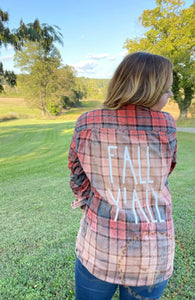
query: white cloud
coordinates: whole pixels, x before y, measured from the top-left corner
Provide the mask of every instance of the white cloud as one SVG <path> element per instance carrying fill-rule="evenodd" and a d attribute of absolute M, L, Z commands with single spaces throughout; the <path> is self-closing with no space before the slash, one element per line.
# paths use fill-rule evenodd
<path fill-rule="evenodd" d="M 122 57 L 120 56 L 124 57 L 129 53 L 127 52 L 129 51 L 126 50 L 122 51 L 114 55 L 108 57 L 109 60 L 112 61 L 119 59 L 119 57 Z"/>
<path fill-rule="evenodd" d="M 96 67 L 96 62 L 93 60 L 84 60 L 86 61 L 81 61 L 73 65 L 73 66 L 77 71 L 77 72 L 81 73 L 85 73 L 85 72 L 89 73 L 93 72 L 95 65 Z"/>
<path fill-rule="evenodd" d="M 117 66 L 121 61 L 121 59 L 128 54 L 128 50 L 125 50 L 111 55 L 107 53 L 99 54 L 95 54 L 89 53 L 86 55 L 86 59 L 81 61 L 77 63 L 71 64 L 76 70 L 79 77 L 80 76 L 84 76 L 96 78 L 111 78 Z"/>
<path fill-rule="evenodd" d="M 12 59 L 13 59 L 14 55 L 6 55 L 8 56 L 4 56 L 0 57 L 0 61 L 4 62 L 2 61 L 8 61 Z"/>
<path fill-rule="evenodd" d="M 88 53 L 87 58 L 92 58 L 90 59 L 98 60 L 103 59 L 108 57 L 110 56 L 106 53 L 102 54 L 94 54 Z"/>

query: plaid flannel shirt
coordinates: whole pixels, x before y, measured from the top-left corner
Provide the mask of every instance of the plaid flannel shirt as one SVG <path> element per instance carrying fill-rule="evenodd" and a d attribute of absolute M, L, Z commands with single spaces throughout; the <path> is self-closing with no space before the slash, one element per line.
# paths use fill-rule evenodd
<path fill-rule="evenodd" d="M 69 152 L 69 167 L 71 171 L 70 186 L 77 199 L 71 204 L 74 208 L 86 205 L 85 212 L 82 218 L 76 244 L 76 254 L 84 266 L 95 276 L 100 279 L 108 282 L 132 286 L 152 285 L 163 281 L 170 277 L 173 270 L 174 248 L 174 232 L 170 191 L 167 180 L 169 175 L 173 170 L 176 164 L 176 155 L 177 147 L 175 122 L 172 116 L 165 112 L 158 112 L 142 106 L 128 105 L 116 110 L 101 109 L 85 113 L 78 118 Z"/>

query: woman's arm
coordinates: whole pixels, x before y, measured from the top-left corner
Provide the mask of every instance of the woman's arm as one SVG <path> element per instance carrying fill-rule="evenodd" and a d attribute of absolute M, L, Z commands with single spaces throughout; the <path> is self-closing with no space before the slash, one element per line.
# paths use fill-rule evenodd
<path fill-rule="evenodd" d="M 170 175 L 174 169 L 176 165 L 177 161 L 177 143 L 176 128 L 176 124 L 174 119 L 172 116 L 172 120 L 173 124 L 175 130 L 173 134 L 174 134 L 173 138 L 170 140 L 170 144 L 172 152 L 172 162 L 169 174 Z"/>
<path fill-rule="evenodd" d="M 175 147 L 173 155 L 171 167 L 169 175 L 171 174 L 175 167 L 177 162 L 177 140 L 175 140 Z"/>
<path fill-rule="evenodd" d="M 72 208 L 82 207 L 85 206 L 89 197 L 90 192 L 91 188 L 90 182 L 83 169 L 80 163 L 77 153 L 76 148 L 77 132 L 75 131 L 73 135 L 69 151 L 69 162 L 68 166 L 71 172 L 70 177 L 70 186 L 76 198 L 76 200 L 72 202 Z"/>

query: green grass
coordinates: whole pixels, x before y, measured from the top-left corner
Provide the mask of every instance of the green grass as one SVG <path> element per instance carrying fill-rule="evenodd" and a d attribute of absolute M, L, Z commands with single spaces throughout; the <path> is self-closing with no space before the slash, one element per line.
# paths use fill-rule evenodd
<path fill-rule="evenodd" d="M 22 98 L 4 98 L 0 97 L 0 120 L 8 118 L 12 119 L 17 118 L 22 119 L 26 118 L 43 119 L 42 114 L 41 116 L 41 111 L 36 108 L 33 109 L 28 106 L 26 101 Z M 65 120 L 74 121 L 78 118 L 80 114 L 93 109 L 100 108 L 102 104 L 103 101 L 99 100 L 82 100 L 80 103 L 80 107 L 73 108 L 65 110 L 58 116 L 54 117 L 55 119 L 60 120 Z"/>
<path fill-rule="evenodd" d="M 93 108 L 91 102 L 86 102 L 81 111 L 77 109 L 67 112 L 65 120 L 14 120 L 0 123 L 0 180 L 1 184 L 0 215 L 0 299 L 5 300 L 15 299 L 20 300 L 65 299 L 74 300 L 74 263 L 75 257 L 74 250 L 76 237 L 82 213 L 79 209 L 73 211 L 70 205 L 74 198 L 69 187 L 69 171 L 67 167 L 67 160 L 68 150 L 76 118 L 80 112 Z M 172 194 L 174 223 L 175 221 L 176 243 L 175 270 L 173 275 L 164 294 L 165 299 L 193 299 L 193 289 L 195 285 L 192 274 L 193 270 L 193 264 L 192 260 L 194 253 L 193 244 L 194 227 L 193 223 L 194 211 L 194 160 L 195 134 L 178 132 L 178 164 L 169 181 Z M 173 295 L 179 288 L 179 294 Z M 118 299 L 117 295 L 112 299 Z"/>
<path fill-rule="evenodd" d="M 195 127 L 195 118 L 191 118 L 184 120 L 180 121 L 176 121 L 176 125 L 179 127 Z"/>
<path fill-rule="evenodd" d="M 73 108 L 69 109 L 65 112 L 58 116 L 57 119 L 63 120 L 63 119 L 67 120 L 67 119 L 72 121 L 76 121 L 79 116 L 83 113 L 87 111 L 95 109 L 99 109 L 102 105 L 102 102 L 104 101 L 96 100 L 82 100 L 80 106 L 80 107 Z"/>
<path fill-rule="evenodd" d="M 65 123 L 37 121 L 17 121 L 0 124 L 1 133 L 0 137 L 1 149 L 1 184 L 0 217 L 1 262 L 0 267 L 0 299 L 71 299 L 73 291 L 74 247 L 80 216 L 78 211 L 71 210 L 70 205 L 73 198 L 70 192 L 68 184 L 67 154 L 74 123 L 69 122 Z"/>
<path fill-rule="evenodd" d="M 27 105 L 26 101 L 22 98 L 2 98 L 1 96 L 0 101 L 0 118 L 1 120 L 1 116 L 6 116 L 13 115 L 17 117 L 27 118 L 30 117 L 35 117 L 33 118 L 39 117 L 40 119 L 41 115 L 41 111 L 35 108 L 33 109 L 27 106 Z"/>

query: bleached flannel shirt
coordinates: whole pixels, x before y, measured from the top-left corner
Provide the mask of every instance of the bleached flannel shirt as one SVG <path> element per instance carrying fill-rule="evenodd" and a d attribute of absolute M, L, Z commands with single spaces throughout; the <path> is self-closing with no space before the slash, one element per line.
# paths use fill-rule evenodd
<path fill-rule="evenodd" d="M 95 276 L 100 279 L 108 282 L 132 286 L 152 285 L 163 281 L 170 277 L 173 270 L 174 248 L 174 231 L 172 213 L 171 197 L 167 179 L 169 175 L 173 170 L 176 164 L 176 151 L 177 147 L 175 122 L 172 116 L 165 112 L 158 112 L 142 106 L 128 105 L 116 110 L 101 109 L 85 113 L 78 118 L 69 152 L 69 167 L 71 171 L 70 185 L 76 198 L 72 205 L 73 209 L 86 204 L 85 212 L 82 218 L 76 244 L 76 254 L 84 266 Z"/>

